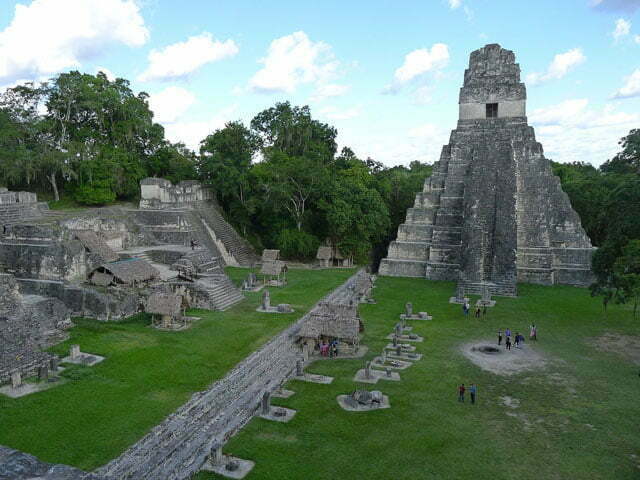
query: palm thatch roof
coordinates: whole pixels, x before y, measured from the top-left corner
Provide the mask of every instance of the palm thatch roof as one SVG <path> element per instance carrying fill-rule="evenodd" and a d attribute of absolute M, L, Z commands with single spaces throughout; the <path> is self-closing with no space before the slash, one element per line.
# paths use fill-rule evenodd
<path fill-rule="evenodd" d="M 279 258 L 280 250 L 270 249 L 264 249 L 262 253 L 262 261 L 264 262 L 275 261 L 279 260 Z"/>
<path fill-rule="evenodd" d="M 179 316 L 181 312 L 182 298 L 181 296 L 171 293 L 159 292 L 154 292 L 149 297 L 146 303 L 145 310 L 147 313 L 172 316 L 173 317 Z"/>
<path fill-rule="evenodd" d="M 286 266 L 284 261 L 275 260 L 277 261 L 271 261 L 263 263 L 260 273 L 264 275 L 277 276 L 281 274 L 285 269 Z"/>
<path fill-rule="evenodd" d="M 96 271 L 91 275 L 90 280 L 94 285 L 103 286 L 105 287 L 110 285 L 113 283 L 114 279 L 113 275 L 108 273 L 102 273 Z"/>
<path fill-rule="evenodd" d="M 319 246 L 317 252 L 316 259 L 321 260 L 331 260 L 333 256 L 332 252 L 332 248 L 329 246 Z"/>
<path fill-rule="evenodd" d="M 79 230 L 74 232 L 74 235 L 90 253 L 98 254 L 104 262 L 112 262 L 118 260 L 118 256 L 104 240 L 91 230 Z"/>
<path fill-rule="evenodd" d="M 130 284 L 149 281 L 158 278 L 160 274 L 157 269 L 145 260 L 137 258 L 131 258 L 114 262 L 102 264 L 93 271 L 90 275 L 90 279 L 93 283 L 93 277 L 96 273 L 111 274 L 116 283 Z"/>
<path fill-rule="evenodd" d="M 346 341 L 354 343 L 358 342 L 358 336 L 360 328 L 360 321 L 357 311 L 357 306 L 353 305 L 335 304 L 324 303 L 315 308 L 310 314 L 308 321 L 303 324 L 298 336 L 304 338 L 318 338 L 322 336 L 333 337 Z"/>

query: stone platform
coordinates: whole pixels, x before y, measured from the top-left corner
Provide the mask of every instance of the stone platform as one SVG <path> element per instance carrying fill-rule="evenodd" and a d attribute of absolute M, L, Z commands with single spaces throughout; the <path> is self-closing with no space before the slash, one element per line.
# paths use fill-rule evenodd
<path fill-rule="evenodd" d="M 262 413 L 259 416 L 264 419 L 284 423 L 286 423 L 292 420 L 296 413 L 296 410 L 286 408 L 272 405 L 270 409 L 268 414 Z"/>
<path fill-rule="evenodd" d="M 409 335 L 402 335 L 398 337 L 397 337 L 399 341 L 406 342 L 414 342 L 419 343 L 424 341 L 424 338 L 420 336 L 416 335 L 414 336 L 418 338 L 410 338 L 413 336 Z M 394 336 L 394 334 L 392 333 L 385 337 L 385 339 L 392 340 L 393 340 Z"/>
<path fill-rule="evenodd" d="M 354 412 L 362 412 L 378 410 L 391 408 L 391 407 L 388 395 L 383 395 L 383 399 L 380 404 L 366 405 L 358 405 L 348 400 L 352 397 L 349 395 L 340 395 L 337 397 L 337 401 L 341 408 L 347 411 Z"/>
<path fill-rule="evenodd" d="M 227 478 L 238 479 L 242 479 L 252 470 L 255 465 L 255 462 L 227 455 L 224 455 L 223 463 L 214 465 L 207 461 L 200 470 L 212 472 Z M 230 470 L 226 467 L 232 462 L 236 462 L 238 468 L 234 470 Z"/>
<path fill-rule="evenodd" d="M 301 376 L 294 376 L 293 379 L 303 381 L 314 383 L 325 384 L 331 384 L 333 381 L 333 377 L 326 376 L 317 374 L 307 373 L 306 372 Z"/>
<path fill-rule="evenodd" d="M 385 371 L 370 368 L 370 376 L 368 379 L 366 373 L 366 369 L 359 369 L 353 379 L 353 381 L 363 383 L 376 384 L 379 380 L 400 381 L 400 376 L 397 372 L 391 371 L 389 376 Z"/>

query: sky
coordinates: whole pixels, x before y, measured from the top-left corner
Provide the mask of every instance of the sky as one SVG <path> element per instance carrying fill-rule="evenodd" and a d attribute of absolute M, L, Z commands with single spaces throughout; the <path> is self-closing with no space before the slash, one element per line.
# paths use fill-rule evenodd
<path fill-rule="evenodd" d="M 155 119 L 165 127 L 166 137 L 197 150 L 200 140 L 229 121 L 241 120 L 248 124 L 253 116 L 281 101 L 310 106 L 313 117 L 337 127 L 339 147 L 348 146 L 361 158 L 370 157 L 389 166 L 406 165 L 413 161 L 435 162 L 457 121 L 459 91 L 471 51 L 493 42 L 514 51 L 527 87 L 527 116 L 548 158 L 561 162 L 583 161 L 598 166 L 619 151 L 618 141 L 633 128 L 640 128 L 640 0 L 375 0 L 237 1 L 207 0 L 0 0 L 0 90 L 25 81 L 41 81 L 71 69 L 129 79 L 133 90 L 148 92 Z"/>

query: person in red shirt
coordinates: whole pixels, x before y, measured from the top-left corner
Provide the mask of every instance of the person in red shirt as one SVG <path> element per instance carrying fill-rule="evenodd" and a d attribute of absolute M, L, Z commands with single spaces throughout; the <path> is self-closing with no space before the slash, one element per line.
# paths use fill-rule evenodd
<path fill-rule="evenodd" d="M 458 388 L 459 397 L 458 398 L 459 402 L 464 402 L 465 388 L 464 384 L 461 384 Z"/>

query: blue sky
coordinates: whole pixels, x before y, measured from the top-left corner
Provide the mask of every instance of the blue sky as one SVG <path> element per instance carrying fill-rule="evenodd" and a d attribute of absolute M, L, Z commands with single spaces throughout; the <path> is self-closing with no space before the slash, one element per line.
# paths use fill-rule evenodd
<path fill-rule="evenodd" d="M 617 141 L 632 128 L 640 128 L 640 0 L 540 0 L 536 2 L 485 0 L 359 1 L 259 1 L 167 0 L 0 0 L 0 87 L 27 80 L 39 80 L 74 68 L 94 74 L 97 69 L 130 80 L 134 90 L 149 92 L 157 120 L 164 125 L 169 138 L 196 148 L 200 139 L 229 120 L 249 121 L 259 111 L 285 99 L 297 105 L 310 104 L 313 116 L 338 128 L 340 146 L 351 146 L 361 158 L 369 156 L 388 165 L 407 164 L 413 160 L 434 162 L 456 124 L 458 94 L 471 51 L 492 42 L 514 51 L 528 90 L 527 115 L 548 158 L 563 162 L 586 161 L 598 165 L 618 151 Z"/>

